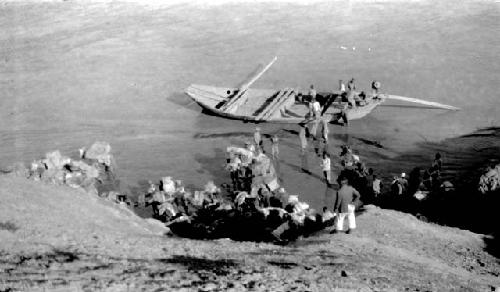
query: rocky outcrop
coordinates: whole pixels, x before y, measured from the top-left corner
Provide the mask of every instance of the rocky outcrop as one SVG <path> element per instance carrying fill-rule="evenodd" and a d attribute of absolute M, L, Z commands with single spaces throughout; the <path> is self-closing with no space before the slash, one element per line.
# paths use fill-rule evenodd
<path fill-rule="evenodd" d="M 25 177 L 29 179 L 55 185 L 66 185 L 70 187 L 84 189 L 86 192 L 106 198 L 112 201 L 119 202 L 125 200 L 124 196 L 119 193 L 118 182 L 113 172 L 114 159 L 111 153 L 111 146 L 105 142 L 96 142 L 87 150 L 81 150 L 79 159 L 75 159 L 64 155 L 58 150 L 53 151 L 46 153 L 45 157 L 32 162 L 29 168 L 20 162 L 15 164 L 8 172 L 12 172 L 21 177 Z"/>

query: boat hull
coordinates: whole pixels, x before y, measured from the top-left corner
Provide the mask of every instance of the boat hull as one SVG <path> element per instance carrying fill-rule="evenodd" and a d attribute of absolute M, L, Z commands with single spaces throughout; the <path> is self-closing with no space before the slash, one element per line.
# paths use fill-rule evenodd
<path fill-rule="evenodd" d="M 265 100 L 277 92 L 276 90 L 258 89 L 249 89 L 245 92 L 247 100 L 252 101 L 241 105 L 241 109 L 231 112 L 224 111 L 218 108 L 220 104 L 227 100 L 229 96 L 235 92 L 235 88 L 216 87 L 203 85 L 191 85 L 186 90 L 186 94 L 192 98 L 197 103 L 206 111 L 214 115 L 230 119 L 246 121 L 246 122 L 263 123 L 294 124 L 311 122 L 313 120 L 308 117 L 309 110 L 306 104 L 293 104 L 284 112 L 279 115 L 274 115 L 264 119 L 251 114 L 264 104 Z M 342 114 L 346 114 L 348 120 L 354 120 L 362 118 L 366 116 L 385 100 L 383 97 L 376 99 L 372 99 L 368 104 L 353 108 L 341 109 L 341 104 L 334 104 L 323 114 L 321 119 L 324 119 L 330 122 L 336 122 L 340 118 Z"/>

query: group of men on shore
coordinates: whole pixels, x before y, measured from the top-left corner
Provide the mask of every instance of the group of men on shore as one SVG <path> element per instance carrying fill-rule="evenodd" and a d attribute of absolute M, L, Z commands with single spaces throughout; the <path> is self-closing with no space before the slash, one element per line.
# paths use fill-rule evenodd
<path fill-rule="evenodd" d="M 244 147 L 228 147 L 226 166 L 231 178 L 231 186 L 225 186 L 228 197 L 215 188 L 192 194 L 184 190 L 180 182 L 163 183 L 157 188 L 152 187 L 150 191 L 153 197 L 159 193 L 170 194 L 166 201 L 164 196 L 154 207 L 156 217 L 164 213 L 168 214 L 166 221 L 177 227 L 180 222 L 184 227 L 205 226 L 207 235 L 212 221 L 217 222 L 217 230 L 226 230 L 230 224 L 225 221 L 239 218 L 239 224 L 249 224 L 256 230 L 266 230 L 265 234 L 271 234 L 276 241 L 291 240 L 302 234 L 306 234 L 333 225 L 332 233 L 344 232 L 348 234 L 356 229 L 355 211 L 362 196 L 365 203 L 377 198 L 381 193 L 381 181 L 371 168 L 367 169 L 365 165 L 349 146 L 342 146 L 339 157 L 342 168 L 336 180 L 338 185 L 331 208 L 324 207 L 322 214 L 309 207 L 307 203 L 299 201 L 297 195 L 289 195 L 280 185 L 280 181 L 274 166 L 279 160 L 278 135 L 271 135 L 271 159 L 265 153 L 261 130 L 257 127 L 253 136 L 253 143 L 248 141 Z M 327 148 L 324 149 L 320 165 L 328 188 L 333 188 L 334 183 L 331 172 L 331 155 Z M 395 195 L 401 195 L 411 189 L 413 182 L 406 179 L 406 174 L 402 173 L 401 177 L 396 178 L 392 185 Z M 430 169 L 440 172 L 442 163 L 441 157 L 438 153 Z M 207 222 L 200 222 L 200 211 L 203 215 L 208 210 L 218 215 L 210 216 Z M 235 229 L 229 232 L 237 237 Z M 310 139 L 311 135 L 305 135 L 305 140 Z M 254 222 L 261 222 L 258 227 Z M 301 151 L 308 151 L 303 147 Z M 347 220 L 347 227 L 343 226 Z"/>
<path fill-rule="evenodd" d="M 296 196 L 289 196 L 280 185 L 279 178 L 273 165 L 279 161 L 279 137 L 275 134 L 270 137 L 271 145 L 271 159 L 265 154 L 262 135 L 260 127 L 256 127 L 253 137 L 253 142 L 246 142 L 244 147 L 228 147 L 225 169 L 229 172 L 231 180 L 231 187 L 227 188 L 230 195 L 231 205 L 227 210 L 245 210 L 262 214 L 267 218 L 270 214 L 279 215 L 273 221 L 281 224 L 271 224 L 265 228 L 271 228 L 273 236 L 282 239 L 284 233 L 294 230 L 301 226 L 324 226 L 328 222 L 333 222 L 334 226 L 332 233 L 344 232 L 351 233 L 356 227 L 355 211 L 362 195 L 373 198 L 379 197 L 381 190 L 381 181 L 371 168 L 367 169 L 365 164 L 361 162 L 359 156 L 353 153 L 351 147 L 343 146 L 339 158 L 343 168 L 337 179 L 338 188 L 333 205 L 332 211 L 325 207 L 321 216 L 305 203 L 299 202 Z M 321 105 L 316 98 L 317 94 L 312 84 L 309 93 L 310 98 L 309 105 L 311 121 L 300 125 L 299 136 L 302 155 L 307 151 L 308 141 L 311 137 L 316 142 L 321 141 L 324 145 L 322 152 L 316 146 L 316 153 L 321 159 L 320 166 L 323 173 L 325 182 L 329 188 L 333 188 L 331 154 L 327 147 L 329 134 L 328 121 L 321 118 L 323 110 Z M 339 84 L 341 95 L 346 98 L 351 107 L 356 107 L 355 88 L 355 81 L 353 77 L 346 85 L 341 80 Z M 408 186 L 404 173 L 397 180 L 398 193 L 402 193 Z M 381 84 L 375 80 L 372 84 L 373 96 L 377 94 Z M 215 201 L 212 195 L 211 204 L 222 205 L 224 200 Z M 318 125 L 321 125 L 321 137 L 317 136 Z M 347 218 L 347 229 L 344 228 L 344 222 Z M 438 166 L 440 160 L 436 157 Z"/>
<path fill-rule="evenodd" d="M 454 188 L 450 181 L 442 181 L 441 173 L 442 171 L 442 157 L 440 153 L 436 153 L 430 167 L 422 171 L 421 167 L 416 167 L 411 170 L 408 177 L 404 172 L 399 176 L 394 176 L 391 185 L 391 194 L 395 197 L 401 197 L 414 196 L 420 200 L 429 192 L 435 192 L 440 190 L 449 191 Z"/>

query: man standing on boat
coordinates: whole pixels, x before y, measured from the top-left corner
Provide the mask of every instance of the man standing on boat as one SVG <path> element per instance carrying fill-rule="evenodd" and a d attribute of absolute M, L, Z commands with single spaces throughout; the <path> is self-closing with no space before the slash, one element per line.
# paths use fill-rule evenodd
<path fill-rule="evenodd" d="M 349 90 L 347 93 L 347 98 L 348 102 L 351 106 L 352 108 L 356 108 L 355 93 L 353 90 Z"/>
<path fill-rule="evenodd" d="M 255 145 L 257 149 L 259 149 L 263 150 L 262 143 L 263 143 L 262 140 L 260 129 L 261 131 L 260 127 L 256 127 L 255 129 L 254 138 Z"/>
<path fill-rule="evenodd" d="M 348 83 L 348 85 L 347 86 L 349 91 L 354 91 L 356 89 L 355 84 L 355 80 L 353 77 Z"/>
<path fill-rule="evenodd" d="M 348 82 L 347 89 L 347 97 L 346 95 L 349 104 L 350 104 L 352 108 L 356 108 L 356 104 L 355 97 L 356 93 L 355 92 L 355 79 L 353 78 Z"/>
<path fill-rule="evenodd" d="M 344 94 L 342 93 L 346 92 L 346 88 L 344 83 L 343 80 L 339 80 L 339 88 L 340 94 Z"/>
<path fill-rule="evenodd" d="M 310 99 L 308 104 L 309 110 L 309 116 L 312 117 L 316 117 L 317 110 L 316 112 L 316 110 L 318 106 L 320 107 L 318 102 L 316 100 L 316 94 L 317 96 L 316 90 L 315 90 L 313 85 L 311 83 L 310 87 L 309 94 Z M 317 106 L 316 104 L 317 102 Z"/>
<path fill-rule="evenodd" d="M 316 91 L 314 88 L 314 87 L 311 83 L 309 93 L 311 100 L 316 99 L 317 92 Z"/>
<path fill-rule="evenodd" d="M 372 98 L 377 98 L 379 89 L 380 89 L 381 85 L 382 84 L 378 81 L 373 81 L 372 84 Z"/>

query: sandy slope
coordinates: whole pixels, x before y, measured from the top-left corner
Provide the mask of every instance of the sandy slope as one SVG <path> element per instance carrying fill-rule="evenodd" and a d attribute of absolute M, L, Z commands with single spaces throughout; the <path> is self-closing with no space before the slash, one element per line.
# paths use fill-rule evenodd
<path fill-rule="evenodd" d="M 182 91 L 190 84 L 197 83 L 230 86 L 240 83 L 260 63 L 267 62 L 276 54 L 279 61 L 255 84 L 253 88 L 279 88 L 299 86 L 306 90 L 313 83 L 320 91 L 336 88 L 339 80 L 356 77 L 360 89 L 366 89 L 374 78 L 380 80 L 385 91 L 406 96 L 424 98 L 461 107 L 463 111 L 453 113 L 391 106 L 387 102 L 366 119 L 353 123 L 349 130 L 332 127 L 331 134 L 372 135 L 398 153 L 422 139 L 436 140 L 469 132 L 477 127 L 497 124 L 500 109 L 491 105 L 497 103 L 498 83 L 498 10 L 494 2 L 420 1 L 381 4 L 377 1 L 315 1 L 309 5 L 247 1 L 243 3 L 227 3 L 219 5 L 199 5 L 199 0 L 171 6 L 155 1 L 148 6 L 122 1 L 45 1 L 1 2 L 0 15 L 0 168 L 18 161 L 29 162 L 48 150 L 57 149 L 67 153 L 100 139 L 110 142 L 121 167 L 120 177 L 126 185 L 135 186 L 140 179 L 157 179 L 168 174 L 198 186 L 214 176 L 206 168 L 205 161 L 230 144 L 231 133 L 251 134 L 255 126 L 203 115 Z M 296 171 L 285 167 L 284 171 L 290 182 L 296 178 Z M 199 134 L 223 134 L 222 138 L 197 139 Z M 297 139 L 293 136 L 293 157 L 298 155 Z M 278 129 L 264 124 L 262 132 L 271 133 Z M 299 186 L 289 185 L 301 192 Z"/>
<path fill-rule="evenodd" d="M 331 291 L 334 287 L 342 291 L 418 291 L 491 291 L 492 287 L 500 286 L 500 266 L 495 258 L 483 251 L 484 246 L 482 236 L 471 232 L 424 223 L 409 215 L 370 206 L 358 217 L 359 229 L 354 235 L 332 235 L 325 233 L 300 240 L 294 244 L 282 247 L 269 244 L 224 240 L 210 241 L 196 241 L 162 236 L 163 228 L 146 222 L 122 208 L 72 189 L 46 185 L 7 175 L 0 177 L 0 242 L 0 290 L 32 290 L 36 288 L 58 288 L 62 291 L 82 289 L 86 291 L 105 289 L 112 291 L 150 290 L 162 287 L 159 291 L 184 290 L 219 291 L 223 290 L 292 291 Z"/>

